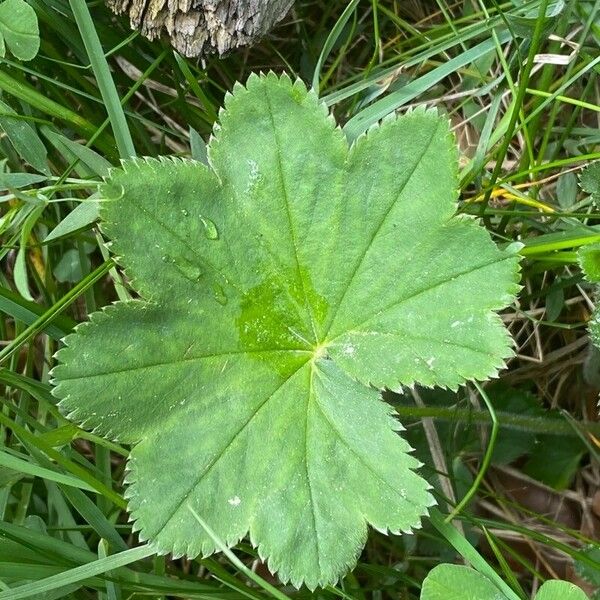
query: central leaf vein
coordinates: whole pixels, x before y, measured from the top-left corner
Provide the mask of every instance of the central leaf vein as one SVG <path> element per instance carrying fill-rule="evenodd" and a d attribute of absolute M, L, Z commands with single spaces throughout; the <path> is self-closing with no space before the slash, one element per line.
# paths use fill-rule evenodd
<path fill-rule="evenodd" d="M 309 497 L 312 520 L 312 526 L 314 533 L 314 544 L 318 567 L 320 572 L 322 572 L 321 557 L 319 534 L 319 530 L 317 527 L 317 519 L 315 509 L 315 502 L 310 474 L 309 461 L 309 445 L 308 441 L 309 435 L 309 422 L 310 406 L 313 401 L 314 392 L 313 383 L 313 368 L 311 367 L 309 374 L 309 390 L 306 407 L 305 430 L 305 444 L 304 461 L 306 482 L 309 493 Z"/>
<path fill-rule="evenodd" d="M 281 145 L 277 131 L 272 104 L 269 96 L 269 92 L 265 89 L 265 98 L 270 122 L 272 127 L 277 159 L 277 169 L 279 176 L 287 217 L 289 225 L 290 237 L 296 268 L 297 276 L 301 286 L 306 308 L 314 337 L 315 344 L 319 343 L 312 307 L 309 301 L 305 283 L 299 260 L 296 236 L 290 209 L 289 193 L 287 187 L 284 175 L 281 149 Z"/>

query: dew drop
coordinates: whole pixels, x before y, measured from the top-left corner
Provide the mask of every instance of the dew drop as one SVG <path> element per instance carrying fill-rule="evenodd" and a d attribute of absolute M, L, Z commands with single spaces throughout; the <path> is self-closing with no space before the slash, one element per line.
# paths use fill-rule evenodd
<path fill-rule="evenodd" d="M 102 189 L 103 191 L 103 199 L 109 201 L 117 201 L 124 197 L 125 191 L 123 185 L 117 184 L 111 182 L 104 185 Z"/>
<path fill-rule="evenodd" d="M 223 306 L 227 304 L 228 300 L 227 296 L 223 288 L 220 284 L 216 283 L 213 286 L 213 295 L 216 301 Z"/>
<path fill-rule="evenodd" d="M 201 220 L 204 227 L 204 232 L 206 237 L 211 240 L 216 240 L 220 237 L 215 223 L 211 220 L 204 217 L 200 217 Z"/>
<path fill-rule="evenodd" d="M 203 272 L 201 268 L 194 264 L 190 262 L 186 261 L 181 261 L 176 263 L 175 263 L 177 268 L 181 274 L 189 280 L 193 282 L 197 282 L 201 277 Z"/>
<path fill-rule="evenodd" d="M 189 211 L 187 209 L 183 208 L 180 212 L 185 217 L 189 216 Z"/>
<path fill-rule="evenodd" d="M 163 255 L 161 258 L 161 260 L 165 263 L 173 263 L 176 261 L 169 255 Z"/>

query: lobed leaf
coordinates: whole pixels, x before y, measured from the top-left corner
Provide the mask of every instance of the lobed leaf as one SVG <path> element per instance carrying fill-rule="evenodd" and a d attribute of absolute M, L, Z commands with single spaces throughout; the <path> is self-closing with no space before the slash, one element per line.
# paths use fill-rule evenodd
<path fill-rule="evenodd" d="M 422 384 L 455 388 L 468 379 L 493 377 L 512 353 L 510 338 L 494 311 L 509 303 L 518 289 L 518 258 L 512 249 L 500 251 L 475 220 L 456 216 L 457 155 L 447 122 L 433 111 L 417 110 L 372 129 L 350 146 L 320 100 L 300 82 L 273 75 L 254 76 L 228 96 L 208 148 L 209 163 L 167 158 L 125 161 L 102 185 L 101 221 L 112 250 L 142 299 L 108 306 L 66 338 L 53 373 L 61 409 L 81 425 L 107 437 L 133 444 L 127 477 L 129 506 L 136 530 L 160 552 L 192 556 L 216 551 L 214 541 L 194 518 L 191 507 L 229 547 L 247 535 L 280 579 L 311 588 L 332 583 L 354 565 L 367 537 L 367 525 L 394 533 L 414 529 L 433 501 L 428 484 L 414 472 L 418 465 L 377 388 Z"/>
<path fill-rule="evenodd" d="M 577 257 L 579 265 L 587 281 L 594 283 L 600 282 L 600 244 L 588 244 L 580 247 L 577 253 Z"/>
<path fill-rule="evenodd" d="M 579 181 L 581 189 L 588 194 L 594 203 L 594 204 L 598 205 L 600 198 L 600 161 L 595 161 L 597 162 L 590 163 L 581 173 Z"/>

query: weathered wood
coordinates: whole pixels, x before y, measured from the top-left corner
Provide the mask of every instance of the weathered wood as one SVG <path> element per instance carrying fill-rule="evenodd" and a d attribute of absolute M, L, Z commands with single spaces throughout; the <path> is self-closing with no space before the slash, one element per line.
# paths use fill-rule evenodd
<path fill-rule="evenodd" d="M 234 48 L 250 44 L 268 32 L 288 11 L 295 0 L 106 0 L 109 7 L 116 13 L 128 13 L 132 28 L 140 29 L 143 35 L 151 39 L 158 38 L 165 29 L 175 49 L 186 56 L 199 56 L 216 52 L 222 54 Z"/>

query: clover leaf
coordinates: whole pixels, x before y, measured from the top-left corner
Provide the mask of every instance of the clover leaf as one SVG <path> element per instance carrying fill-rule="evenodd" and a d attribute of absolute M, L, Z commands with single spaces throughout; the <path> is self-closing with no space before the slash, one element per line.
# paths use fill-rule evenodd
<path fill-rule="evenodd" d="M 386 532 L 411 531 L 433 503 L 428 484 L 413 471 L 419 466 L 378 389 L 424 384 L 456 388 L 467 379 L 492 377 L 512 353 L 510 339 L 494 310 L 505 306 L 517 291 L 518 260 L 513 250 L 500 251 L 474 219 L 456 216 L 457 152 L 446 121 L 431 110 L 419 110 L 385 122 L 349 146 L 325 106 L 301 82 L 271 75 L 254 76 L 228 96 L 208 148 L 209 164 L 169 158 L 126 161 L 102 186 L 102 227 L 140 299 L 107 307 L 66 338 L 53 374 L 62 411 L 81 425 L 107 437 L 135 445 L 130 455 L 127 494 L 135 529 L 160 552 L 192 556 L 215 552 L 215 543 L 191 512 L 198 514 L 225 544 L 232 546 L 247 535 L 279 579 L 312 588 L 334 582 L 356 563 L 367 536 L 367 525 Z"/>
<path fill-rule="evenodd" d="M 34 9 L 24 0 L 5 0 L 0 3 L 0 57 L 5 57 L 7 46 L 16 59 L 26 61 L 32 60 L 38 54 L 40 43 L 39 30 L 37 16 Z"/>
<path fill-rule="evenodd" d="M 432 569 L 424 580 L 421 591 L 420 600 L 508 600 L 505 594 L 500 591 L 490 579 L 471 568 L 465 566 L 448 564 L 441 564 Z M 586 594 L 578 587 L 570 582 L 559 580 L 552 580 L 544 583 L 535 596 L 535 600 L 588 600 Z"/>

